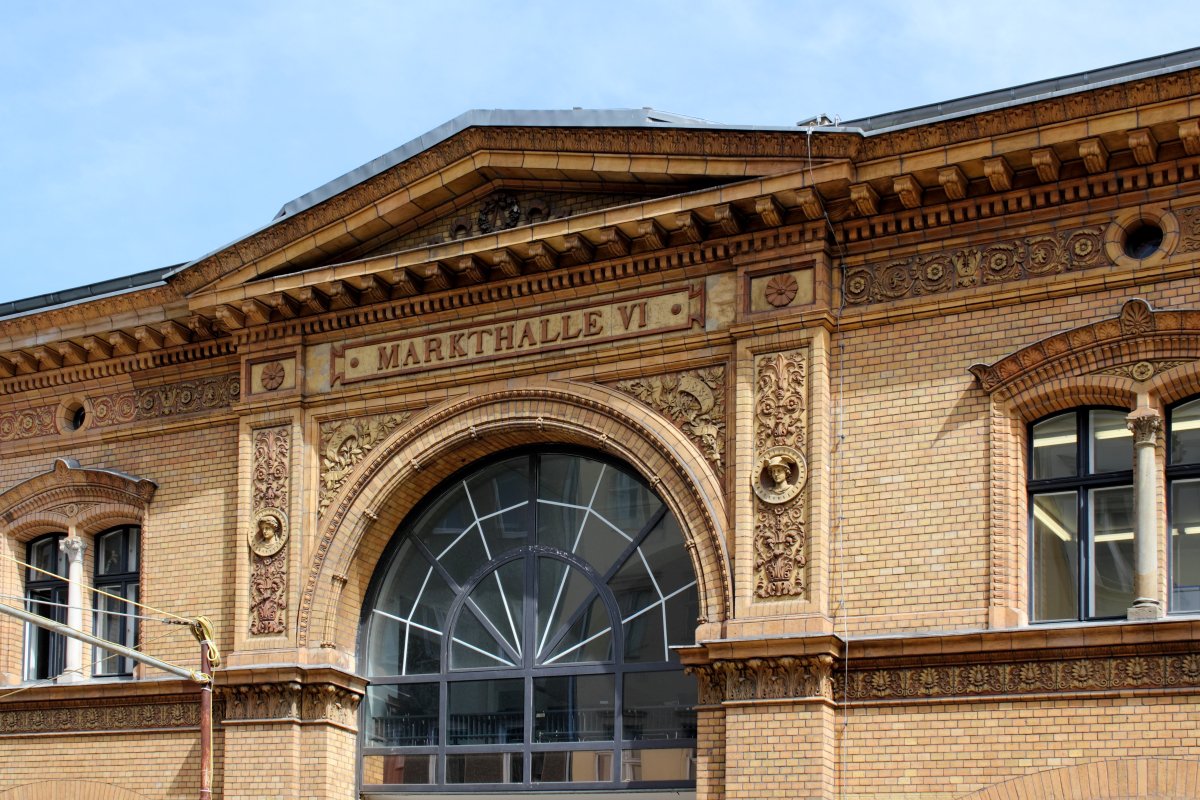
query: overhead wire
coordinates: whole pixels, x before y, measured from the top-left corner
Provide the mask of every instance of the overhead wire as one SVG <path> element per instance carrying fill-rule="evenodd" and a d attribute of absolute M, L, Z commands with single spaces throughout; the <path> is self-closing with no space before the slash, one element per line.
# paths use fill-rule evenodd
<path fill-rule="evenodd" d="M 844 363 L 845 351 L 841 325 L 846 305 L 846 286 L 845 275 L 847 251 L 844 243 L 839 237 L 827 210 L 822 203 L 822 215 L 831 238 L 839 252 L 839 263 L 834 265 L 836 271 L 840 268 L 838 307 L 834 319 L 835 354 L 837 374 L 837 397 L 834 407 L 834 426 L 835 430 L 830 457 L 832 499 L 831 516 L 836 532 L 836 560 L 838 581 L 837 586 L 839 597 L 834 619 L 841 622 L 843 655 L 842 663 L 843 701 L 841 728 L 838 745 L 837 775 L 839 796 L 845 798 L 845 774 L 846 740 L 851 717 L 849 705 L 845 702 L 849 695 L 849 617 L 847 613 L 844 536 L 844 522 L 842 494 L 844 476 L 841 467 L 842 450 L 846 439 L 844 423 L 845 373 Z M 810 125 L 806 128 L 807 163 L 811 188 L 816 192 L 816 183 L 812 155 L 812 137 L 814 126 Z M 839 125 L 840 121 L 835 115 L 834 124 Z"/>
<path fill-rule="evenodd" d="M 94 593 L 98 595 L 107 597 L 163 616 L 172 618 L 173 622 L 168 624 L 179 624 L 192 625 L 194 621 L 185 617 L 112 594 L 88 585 L 82 581 L 77 581 L 80 588 Z M 69 579 L 55 572 L 41 568 L 7 554 L 0 553 L 0 557 L 42 574 L 70 583 Z"/>
<path fill-rule="evenodd" d="M 0 695 L 0 701 L 15 695 L 36 688 L 57 682 L 63 675 L 76 674 L 83 676 L 89 667 L 81 667 L 64 671 L 54 676 L 24 684 Z M 130 649 L 143 654 L 145 648 L 162 640 L 179 630 L 178 626 L 167 629 L 158 636 L 142 642 Z M 121 657 L 120 653 L 113 652 L 94 663 L 102 663 L 112 658 Z M 177 666 L 182 666 L 171 662 L 167 662 Z"/>

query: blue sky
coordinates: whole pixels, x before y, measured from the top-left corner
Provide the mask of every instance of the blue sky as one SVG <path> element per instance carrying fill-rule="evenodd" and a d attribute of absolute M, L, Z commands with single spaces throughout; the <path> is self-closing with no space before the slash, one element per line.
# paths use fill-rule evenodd
<path fill-rule="evenodd" d="M 190 3 L 3 0 L 0 22 L 0 300 L 15 299 L 190 260 L 266 224 L 284 203 L 471 108 L 651 107 L 729 123 L 788 125 L 821 112 L 850 119 L 1194 47 L 1194 4 L 1187 2 L 841 2 L 508 2 L 202 2 Z"/>

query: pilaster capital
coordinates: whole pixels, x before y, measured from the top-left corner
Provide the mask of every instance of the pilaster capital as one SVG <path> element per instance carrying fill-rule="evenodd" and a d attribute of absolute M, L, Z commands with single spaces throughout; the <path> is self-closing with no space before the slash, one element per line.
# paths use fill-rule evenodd
<path fill-rule="evenodd" d="M 1126 418 L 1128 428 L 1134 435 L 1135 445 L 1145 445 L 1154 446 L 1157 441 L 1157 437 L 1162 428 L 1162 417 L 1155 410 L 1143 408 L 1130 413 Z"/>
<path fill-rule="evenodd" d="M 82 564 L 86 545 L 82 539 L 74 537 L 68 537 L 60 540 L 59 545 L 61 551 L 67 554 L 70 563 L 75 564 Z"/>

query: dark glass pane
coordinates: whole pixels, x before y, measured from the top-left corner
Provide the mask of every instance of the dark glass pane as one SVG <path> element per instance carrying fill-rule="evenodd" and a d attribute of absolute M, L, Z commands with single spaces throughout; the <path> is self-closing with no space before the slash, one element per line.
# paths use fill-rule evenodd
<path fill-rule="evenodd" d="M 97 594 L 94 628 L 96 635 L 118 644 L 131 645 L 136 642 L 136 627 L 135 608 L 115 597 L 125 597 L 136 602 L 136 584 L 127 586 L 123 584 L 107 585 L 101 584 L 96 587 L 114 597 Z M 94 651 L 94 673 L 100 675 L 115 675 L 132 673 L 132 660 L 105 649 L 97 648 Z"/>
<path fill-rule="evenodd" d="M 446 625 L 445 616 L 454 598 L 453 592 L 409 542 L 405 542 L 393 561 L 380 587 L 374 612 L 371 617 L 368 638 L 367 673 L 371 676 L 432 673 L 440 670 L 441 633 Z"/>
<path fill-rule="evenodd" d="M 118 529 L 101 535 L 96 539 L 97 557 L 96 567 L 98 575 L 107 575 L 123 573 L 128 571 L 125 564 L 125 548 L 127 537 L 125 529 Z"/>
<path fill-rule="evenodd" d="M 483 578 L 470 595 L 478 608 L 514 651 L 520 653 L 522 649 L 524 613 L 524 560 L 515 560 L 507 563 Z"/>
<path fill-rule="evenodd" d="M 609 466 L 604 474 L 591 509 L 631 537 L 639 533 L 662 504 L 655 494 L 635 475 Z"/>
<path fill-rule="evenodd" d="M 484 554 L 488 559 L 495 558 L 517 548 L 523 547 L 528 541 L 531 527 L 530 516 L 532 512 L 532 504 L 526 504 L 482 520 L 478 526 L 483 535 L 482 542 Z M 467 537 L 476 543 L 480 542 L 477 537 Z"/>
<path fill-rule="evenodd" d="M 136 572 L 139 568 L 139 555 L 140 527 L 132 527 L 127 530 L 127 570 L 130 572 Z"/>
<path fill-rule="evenodd" d="M 52 677 L 61 673 L 64 667 L 65 645 L 65 637 L 42 628 L 26 624 L 26 640 L 29 644 L 28 653 L 27 678 L 32 679 L 43 679 Z M 65 602 L 66 598 L 65 588 L 56 587 L 50 588 L 28 590 L 26 608 L 32 613 L 61 623 L 65 622 L 66 616 Z"/>
<path fill-rule="evenodd" d="M 608 661 L 613 659 L 611 623 L 603 603 L 598 597 L 589 605 L 587 610 L 570 625 L 565 636 L 552 648 L 552 654 L 542 662 L 546 664 L 560 664 Z"/>
<path fill-rule="evenodd" d="M 58 543 L 65 537 L 59 536 L 49 537 L 30 544 L 28 563 L 44 571 L 28 570 L 27 581 L 39 581 L 54 580 L 54 574 L 64 578 L 67 574 L 67 565 L 66 554 L 61 551 Z"/>
<path fill-rule="evenodd" d="M 557 752 L 536 752 L 532 754 L 532 781 L 536 783 L 583 782 L 609 782 L 613 780 L 613 750 L 577 750 Z"/>
<path fill-rule="evenodd" d="M 484 468 L 466 479 L 465 484 L 475 516 L 481 519 L 492 515 L 499 511 L 530 500 L 529 458 L 525 456 L 508 459 Z"/>
<path fill-rule="evenodd" d="M 631 538 L 608 524 L 595 514 L 590 514 L 583 526 L 583 532 L 574 553 L 584 559 L 599 573 L 603 575 L 616 561 L 621 554 L 631 543 Z"/>
<path fill-rule="evenodd" d="M 1091 444 L 1091 470 L 1092 474 L 1120 471 L 1132 470 L 1133 448 L 1132 433 L 1127 426 L 1124 412 L 1100 410 L 1090 412 Z"/>
<path fill-rule="evenodd" d="M 367 785 L 390 784 L 431 784 L 436 782 L 435 769 L 436 755 L 366 755 L 363 760 L 363 783 Z"/>
<path fill-rule="evenodd" d="M 1031 479 L 1037 480 L 1051 478 L 1071 477 L 1078 475 L 1077 462 L 1077 417 L 1075 413 L 1067 413 L 1045 420 L 1034 425 L 1032 429 L 1032 454 Z"/>
<path fill-rule="evenodd" d="M 1178 480 L 1171 483 L 1171 558 L 1172 592 L 1170 610 L 1176 612 L 1187 611 L 1191 612 L 1200 611 L 1200 480 Z"/>
<path fill-rule="evenodd" d="M 534 679 L 534 724 L 533 742 L 545 742 L 611 741 L 614 735 L 615 713 L 615 686 L 614 675 L 557 676 Z"/>
<path fill-rule="evenodd" d="M 655 526 L 643 541 L 639 549 L 654 577 L 655 582 L 664 595 L 669 595 L 688 584 L 696 582 L 690 557 L 684 545 L 683 535 L 674 517 L 668 514 Z"/>
<path fill-rule="evenodd" d="M 433 556 L 448 570 L 455 581 L 464 582 L 484 560 L 479 545 L 479 534 L 463 487 L 460 483 L 453 486 L 424 513 L 413 526 L 411 535 L 425 545 Z"/>
<path fill-rule="evenodd" d="M 1092 525 L 1092 572 L 1093 594 L 1091 615 L 1099 617 L 1124 616 L 1133 601 L 1134 556 L 1133 501 L 1132 486 L 1119 488 L 1091 490 Z"/>
<path fill-rule="evenodd" d="M 409 747 L 416 746 L 436 746 L 438 742 L 439 688 L 437 683 L 422 684 L 376 685 L 368 687 L 366 729 L 364 733 L 366 746 L 379 746 Z"/>
<path fill-rule="evenodd" d="M 504 648 L 479 620 L 471 608 L 464 607 L 456 623 L 451 644 L 451 668 L 458 669 L 510 667 L 517 665 Z"/>
<path fill-rule="evenodd" d="M 634 662 L 657 661 L 667 658 L 665 614 L 660 594 L 657 590 L 643 560 L 635 553 L 609 582 L 609 586 L 617 600 L 621 612 L 624 635 L 624 660 Z"/>
<path fill-rule="evenodd" d="M 696 680 L 678 671 L 632 673 L 625 675 L 622 715 L 625 740 L 694 739 L 696 735 Z"/>
<path fill-rule="evenodd" d="M 538 499 L 568 504 L 587 508 L 598 486 L 598 482 L 606 466 L 593 460 L 576 456 L 555 454 L 547 454 L 540 457 L 538 488 Z"/>
<path fill-rule="evenodd" d="M 695 586 L 693 585 L 667 598 L 666 608 L 667 641 L 669 646 L 691 645 L 695 643 L 695 633 L 699 616 L 698 597 Z M 671 651 L 668 659 L 675 661 L 678 657 Z"/>
<path fill-rule="evenodd" d="M 542 653 L 560 633 L 562 628 L 591 597 L 594 590 L 593 584 L 582 572 L 571 567 L 565 562 L 550 558 L 539 558 L 538 563 L 538 652 Z"/>
<path fill-rule="evenodd" d="M 667 748 L 665 749 L 627 750 L 622 753 L 621 781 L 689 781 L 695 779 L 695 748 Z"/>
<path fill-rule="evenodd" d="M 448 686 L 449 694 L 447 743 L 451 745 L 472 745 L 518 743 L 523 742 L 524 708 L 524 681 L 518 678 L 486 681 L 451 682 Z"/>
<path fill-rule="evenodd" d="M 452 784 L 485 783 L 523 783 L 522 768 L 522 755 L 518 753 L 470 753 L 468 754 L 447 754 L 446 782 Z"/>
<path fill-rule="evenodd" d="M 583 523 L 589 512 L 584 509 L 560 505 L 539 500 L 537 511 L 538 517 L 537 539 L 539 544 L 555 548 L 569 553 L 574 551 L 582 532 Z"/>
<path fill-rule="evenodd" d="M 1175 465 L 1200 463 L 1200 399 L 1188 402 L 1173 409 L 1170 415 L 1170 464 Z"/>
<path fill-rule="evenodd" d="M 1078 599 L 1078 497 L 1075 491 L 1036 495 L 1031 498 L 1032 512 L 1033 609 L 1032 616 L 1035 621 L 1077 619 L 1079 614 Z"/>

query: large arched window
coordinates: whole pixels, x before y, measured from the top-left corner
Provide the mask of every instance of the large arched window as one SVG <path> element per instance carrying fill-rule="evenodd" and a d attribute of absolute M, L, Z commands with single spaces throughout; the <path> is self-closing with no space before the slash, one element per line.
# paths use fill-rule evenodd
<path fill-rule="evenodd" d="M 598 458 L 566 452 L 538 452 L 508 456 L 453 479 L 401 527 L 375 575 L 364 612 L 359 661 L 370 681 L 363 710 L 361 783 L 365 789 L 458 790 L 501 785 L 508 790 L 690 786 L 694 780 L 695 684 L 683 673 L 670 647 L 693 642 L 697 613 L 696 582 L 678 524 L 654 491 L 627 468 Z"/>

